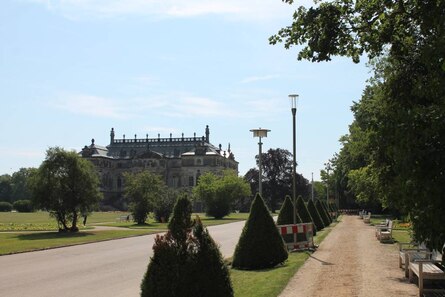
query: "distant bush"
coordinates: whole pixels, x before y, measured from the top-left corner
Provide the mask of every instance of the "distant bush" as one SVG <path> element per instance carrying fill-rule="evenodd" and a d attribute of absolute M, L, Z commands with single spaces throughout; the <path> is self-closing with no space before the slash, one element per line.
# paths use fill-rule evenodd
<path fill-rule="evenodd" d="M 286 196 L 285 200 L 280 210 L 280 212 L 277 219 L 277 225 L 283 225 L 294 224 L 293 220 L 294 206 L 291 200 L 291 196 Z M 289 243 L 294 242 L 294 235 L 292 234 L 285 234 L 287 235 L 282 235 L 283 239 L 286 243 Z M 307 240 L 305 234 L 300 233 L 296 235 L 299 242 Z M 296 213 L 296 218 L 295 223 L 298 224 L 302 223 L 302 219 L 300 217 L 298 213 Z"/>
<path fill-rule="evenodd" d="M 153 208 L 154 215 L 157 222 L 167 223 L 169 220 L 170 215 L 172 214 L 173 208 L 177 199 L 178 195 L 178 193 L 170 189 L 168 189 L 164 194 L 159 196 L 159 197 L 155 202 Z"/>
<path fill-rule="evenodd" d="M 296 203 L 297 212 L 299 215 L 303 223 L 314 223 L 312 218 L 302 197 L 300 196 L 298 196 Z M 313 234 L 314 236 L 316 235 L 316 231 L 315 224 L 313 230 Z"/>
<path fill-rule="evenodd" d="M 7 202 L 5 202 L 1 201 L 0 204 L 0 212 L 8 212 L 12 211 L 13 207 L 11 203 Z"/>
<path fill-rule="evenodd" d="M 325 226 L 326 227 L 330 225 L 330 223 L 331 223 L 327 213 L 326 212 L 322 205 L 322 204 L 320 200 L 316 200 L 315 205 L 315 206 L 319 213 L 321 218 L 322 218 L 323 222 Z"/>
<path fill-rule="evenodd" d="M 309 200 L 307 204 L 307 208 L 311 216 L 314 221 L 315 226 L 317 229 L 317 231 L 322 230 L 325 226 L 321 217 L 315 205 L 312 200 Z"/>
<path fill-rule="evenodd" d="M 257 269 L 270 268 L 286 261 L 288 257 L 288 253 L 283 240 L 261 196 L 257 194 L 252 204 L 250 214 L 245 224 L 234 253 L 232 267 L 242 269 Z"/>
<path fill-rule="evenodd" d="M 21 212 L 33 212 L 34 210 L 34 208 L 32 202 L 29 200 L 18 200 L 13 203 L 13 207 L 16 211 Z"/>

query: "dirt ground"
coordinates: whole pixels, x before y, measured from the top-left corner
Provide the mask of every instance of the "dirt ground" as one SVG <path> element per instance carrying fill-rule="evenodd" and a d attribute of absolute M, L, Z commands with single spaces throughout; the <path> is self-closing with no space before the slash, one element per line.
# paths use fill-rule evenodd
<path fill-rule="evenodd" d="M 410 283 L 404 276 L 404 271 L 398 267 L 398 249 L 396 244 L 382 244 L 374 238 L 374 227 L 364 224 L 358 216 L 343 216 L 342 220 L 323 241 L 320 246 L 292 278 L 279 297 L 329 297 L 333 296 L 340 297 L 385 297 L 418 296 L 418 289 L 416 285 Z"/>

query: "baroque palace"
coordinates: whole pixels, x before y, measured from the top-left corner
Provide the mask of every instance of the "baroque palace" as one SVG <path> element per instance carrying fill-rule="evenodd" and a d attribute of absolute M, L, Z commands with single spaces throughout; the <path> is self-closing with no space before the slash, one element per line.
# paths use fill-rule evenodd
<path fill-rule="evenodd" d="M 148 138 L 148 134 L 143 138 L 128 138 L 116 139 L 114 128 L 111 129 L 109 145 L 105 146 L 96 145 L 93 138 L 89 146 L 85 146 L 81 152 L 82 157 L 87 159 L 93 163 L 100 177 L 101 189 L 106 204 L 116 204 L 112 202 L 122 201 L 124 186 L 123 172 L 138 172 L 146 170 L 161 175 L 168 187 L 189 189 L 196 185 L 197 180 L 202 173 L 209 172 L 218 173 L 225 169 L 232 169 L 238 172 L 238 163 L 235 159 L 229 145 L 227 150 L 223 151 L 220 143 L 218 147 L 211 144 L 209 126 L 205 127 L 205 136 L 197 137 L 195 132 L 193 137 L 184 137 L 184 133 L 180 138 L 172 138 L 171 132 L 169 138 L 161 138 L 159 133 L 157 138 Z"/>

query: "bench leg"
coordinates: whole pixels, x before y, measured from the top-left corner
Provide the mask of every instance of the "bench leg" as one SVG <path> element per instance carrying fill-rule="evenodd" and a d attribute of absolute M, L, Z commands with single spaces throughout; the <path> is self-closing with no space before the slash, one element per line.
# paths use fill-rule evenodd
<path fill-rule="evenodd" d="M 423 263 L 419 263 L 419 271 L 418 282 L 419 292 L 419 296 L 422 297 L 423 295 L 423 282 L 424 284 L 423 279 Z"/>

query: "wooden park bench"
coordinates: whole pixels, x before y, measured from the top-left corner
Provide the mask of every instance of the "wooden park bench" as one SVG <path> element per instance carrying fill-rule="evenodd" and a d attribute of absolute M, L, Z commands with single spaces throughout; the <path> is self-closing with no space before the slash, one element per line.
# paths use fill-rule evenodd
<path fill-rule="evenodd" d="M 363 215 L 363 222 L 367 224 L 370 224 L 371 214 L 371 212 L 367 212 L 369 213 L 365 215 Z"/>
<path fill-rule="evenodd" d="M 409 258 L 409 277 L 410 282 L 414 282 L 414 276 L 416 276 L 418 280 L 419 294 L 422 297 L 424 293 L 429 291 L 440 292 L 445 291 L 441 289 L 428 288 L 428 289 L 424 288 L 424 284 L 425 280 L 445 280 L 445 273 L 443 269 L 438 265 L 440 262 L 436 260 L 429 260 L 413 259 Z M 408 254 L 409 257 L 412 255 Z"/>
<path fill-rule="evenodd" d="M 394 221 L 390 220 L 388 225 L 386 228 L 382 228 L 377 230 L 376 235 L 377 238 L 381 243 L 386 242 L 392 242 L 393 240 L 392 236 L 393 222 Z"/>
<path fill-rule="evenodd" d="M 130 220 L 130 215 L 122 215 L 118 218 L 116 219 L 119 220 L 121 222 L 126 221 L 124 222 L 129 222 Z"/>
<path fill-rule="evenodd" d="M 409 263 L 410 259 L 413 260 L 426 260 L 431 259 L 431 254 L 428 249 L 417 243 L 410 242 L 412 243 L 399 243 L 399 268 L 404 269 L 405 277 L 409 278 Z"/>
<path fill-rule="evenodd" d="M 375 236 L 377 237 L 379 232 L 385 230 L 387 230 L 390 222 L 391 220 L 389 219 L 384 220 L 386 221 L 381 221 L 380 224 L 378 224 L 374 225 L 375 229 Z"/>

